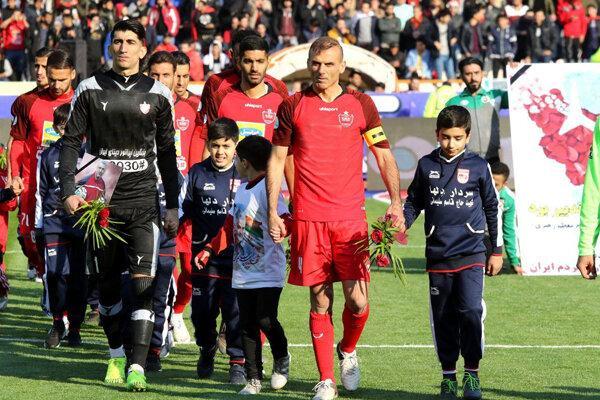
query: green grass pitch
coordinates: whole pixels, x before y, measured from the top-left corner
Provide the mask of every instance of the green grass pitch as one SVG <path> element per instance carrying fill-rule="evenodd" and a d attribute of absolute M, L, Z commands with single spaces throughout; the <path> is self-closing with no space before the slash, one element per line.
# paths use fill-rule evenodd
<path fill-rule="evenodd" d="M 571 400 L 600 398 L 600 350 L 599 345 L 600 329 L 598 300 L 600 289 L 596 282 L 587 282 L 577 277 L 521 278 L 505 270 L 501 276 L 486 279 L 485 297 L 488 310 L 485 333 L 488 346 L 482 364 L 481 376 L 485 399 Z M 0 400 L 107 399 L 234 399 L 239 388 L 223 383 L 227 376 L 227 358 L 218 355 L 214 378 L 203 382 L 195 378 L 195 368 L 198 352 L 196 345 L 177 346 L 163 363 L 163 372 L 149 375 L 150 390 L 147 394 L 128 393 L 122 388 L 107 387 L 102 384 L 107 356 L 107 347 L 100 327 L 83 326 L 84 345 L 77 349 L 62 347 L 51 351 L 43 348 L 42 342 L 51 322 L 38 307 L 42 285 L 27 281 L 25 262 L 14 235 L 13 217 L 6 261 L 11 287 L 8 309 L 0 314 Z M 438 391 L 440 376 L 429 327 L 427 277 L 423 270 L 424 239 L 421 219 L 409 233 L 409 247 L 401 250 L 408 272 L 408 286 L 404 287 L 387 271 L 373 271 L 371 290 L 371 316 L 360 343 L 367 346 L 358 349 L 362 370 L 362 387 L 351 395 L 340 387 L 340 399 L 435 399 Z M 290 382 L 284 391 L 275 393 L 266 386 L 259 399 L 309 399 L 318 378 L 308 330 L 308 289 L 286 286 L 280 307 L 281 319 L 291 344 L 292 362 Z M 336 338 L 341 336 L 342 292 L 336 291 L 337 303 L 335 308 Z M 369 218 L 384 214 L 384 204 L 368 200 Z M 266 370 L 268 376 L 272 365 L 270 354 L 266 348 Z"/>

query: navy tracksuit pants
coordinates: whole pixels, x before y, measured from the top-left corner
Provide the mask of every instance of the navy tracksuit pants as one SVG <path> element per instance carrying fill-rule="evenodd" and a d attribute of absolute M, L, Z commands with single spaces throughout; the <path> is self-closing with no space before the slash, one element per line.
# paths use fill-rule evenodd
<path fill-rule="evenodd" d="M 459 354 L 465 359 L 465 368 L 477 368 L 480 360 L 483 356 L 485 305 L 483 300 L 484 270 L 480 265 L 455 272 L 429 272 L 430 303 L 430 319 L 433 338 L 438 357 L 444 371 L 455 370 Z"/>

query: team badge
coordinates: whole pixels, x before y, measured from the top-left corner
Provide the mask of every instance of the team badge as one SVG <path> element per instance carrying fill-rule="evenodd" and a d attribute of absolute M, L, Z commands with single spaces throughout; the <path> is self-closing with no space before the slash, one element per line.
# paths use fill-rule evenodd
<path fill-rule="evenodd" d="M 144 114 L 148 114 L 148 113 L 150 110 L 150 104 L 149 104 L 144 101 L 143 103 L 139 105 L 140 111 Z"/>
<path fill-rule="evenodd" d="M 440 173 L 439 171 L 432 170 L 429 174 L 429 179 L 439 179 L 440 177 Z"/>
<path fill-rule="evenodd" d="M 276 113 L 272 110 L 271 109 L 267 109 L 267 110 L 262 111 L 262 117 L 265 124 L 270 124 L 274 123 L 277 117 L 276 118 Z"/>
<path fill-rule="evenodd" d="M 338 115 L 338 119 L 341 126 L 345 128 L 347 128 L 351 126 L 352 125 L 354 116 L 347 111 L 342 112 L 344 113 Z"/>
<path fill-rule="evenodd" d="M 186 131 L 189 126 L 189 120 L 183 116 L 178 119 L 176 119 L 176 122 L 177 128 L 183 131 Z"/>
<path fill-rule="evenodd" d="M 278 117 L 275 117 L 274 128 L 274 129 L 278 129 L 279 127 L 279 121 Z M 590 154 L 590 159 L 591 157 L 591 152 Z"/>
<path fill-rule="evenodd" d="M 468 182 L 469 178 L 469 170 L 467 169 L 460 169 L 460 167 L 457 171 L 457 181 L 462 184 L 464 184 Z"/>

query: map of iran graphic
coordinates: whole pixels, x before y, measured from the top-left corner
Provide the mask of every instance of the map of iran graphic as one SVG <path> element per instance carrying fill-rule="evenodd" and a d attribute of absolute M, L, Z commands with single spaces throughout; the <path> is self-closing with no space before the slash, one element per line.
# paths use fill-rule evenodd
<path fill-rule="evenodd" d="M 519 78 L 518 83 L 516 107 L 522 106 L 526 110 L 530 120 L 538 127 L 532 132 L 526 133 L 540 136 L 539 145 L 547 158 L 553 160 L 563 166 L 565 175 L 573 185 L 578 186 L 583 184 L 593 136 L 594 125 L 599 114 L 586 108 L 585 104 L 593 104 L 597 95 L 600 91 L 593 92 L 587 89 L 582 90 L 580 85 L 554 82 L 546 77 L 529 75 L 530 69 L 527 74 Z M 593 96 L 589 98 L 584 96 Z"/>

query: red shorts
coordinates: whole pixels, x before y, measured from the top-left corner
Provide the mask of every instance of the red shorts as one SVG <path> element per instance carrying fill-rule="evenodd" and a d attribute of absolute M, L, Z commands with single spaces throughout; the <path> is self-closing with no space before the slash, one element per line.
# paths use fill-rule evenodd
<path fill-rule="evenodd" d="M 321 222 L 305 221 L 294 221 L 293 224 L 290 244 L 291 248 L 291 268 L 288 281 L 291 284 L 301 286 L 309 286 L 340 281 L 353 280 L 370 281 L 368 249 L 361 250 L 364 244 L 358 243 L 368 238 L 368 229 L 366 220 L 352 220 L 348 221 Z"/>

